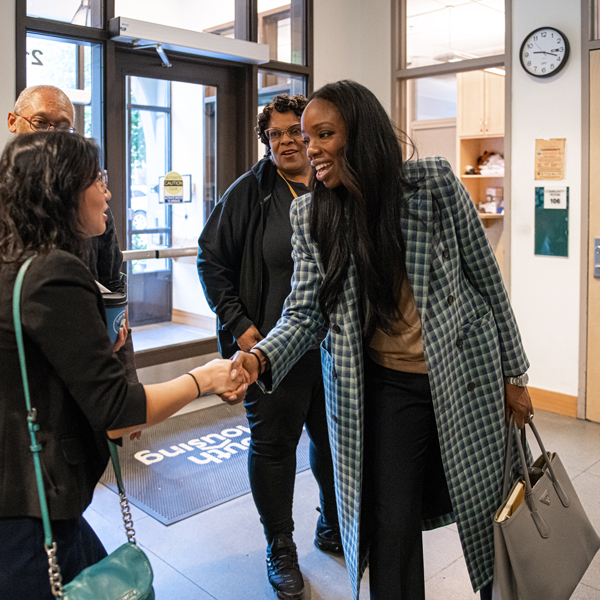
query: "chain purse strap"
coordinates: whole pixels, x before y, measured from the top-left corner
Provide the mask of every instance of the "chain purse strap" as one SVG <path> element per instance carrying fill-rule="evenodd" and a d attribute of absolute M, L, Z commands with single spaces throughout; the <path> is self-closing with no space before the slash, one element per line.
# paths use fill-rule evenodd
<path fill-rule="evenodd" d="M 42 446 L 37 442 L 36 433 L 40 428 L 37 422 L 37 410 L 31 406 L 30 392 L 29 388 L 22 329 L 20 308 L 21 292 L 26 271 L 35 257 L 35 255 L 26 260 L 20 268 L 16 279 L 13 294 L 13 316 L 17 346 L 27 412 L 27 422 L 31 442 L 30 449 L 33 455 L 44 533 L 44 545 L 48 558 L 50 586 L 52 594 L 59 599 L 63 597 L 61 572 L 56 557 L 57 546 L 53 539 L 46 496 L 44 487 L 40 456 Z M 119 492 L 121 510 L 128 542 L 136 544 L 135 533 L 128 500 L 125 493 L 116 444 L 107 439 L 111 459 L 115 473 Z"/>

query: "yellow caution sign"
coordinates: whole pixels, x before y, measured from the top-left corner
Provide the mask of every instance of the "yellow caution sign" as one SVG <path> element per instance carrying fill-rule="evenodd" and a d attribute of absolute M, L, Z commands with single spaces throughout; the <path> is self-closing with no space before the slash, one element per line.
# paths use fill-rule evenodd
<path fill-rule="evenodd" d="M 171 171 L 165 176 L 163 181 L 164 197 L 165 203 L 179 203 L 183 202 L 183 179 L 181 175 L 175 171 Z"/>

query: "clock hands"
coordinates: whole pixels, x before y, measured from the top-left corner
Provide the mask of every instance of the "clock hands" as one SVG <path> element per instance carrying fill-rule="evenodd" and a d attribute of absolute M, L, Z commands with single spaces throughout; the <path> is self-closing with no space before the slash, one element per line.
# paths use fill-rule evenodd
<path fill-rule="evenodd" d="M 543 51 L 535 51 L 534 54 L 543 54 L 548 55 L 555 56 L 557 55 L 551 52 Z"/>

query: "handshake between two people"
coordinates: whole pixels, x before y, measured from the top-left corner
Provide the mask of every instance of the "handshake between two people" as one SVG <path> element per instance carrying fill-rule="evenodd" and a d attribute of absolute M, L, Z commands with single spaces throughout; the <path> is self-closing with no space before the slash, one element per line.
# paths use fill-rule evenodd
<path fill-rule="evenodd" d="M 230 404 L 235 404 L 243 400 L 248 386 L 255 382 L 261 374 L 267 370 L 267 361 L 264 354 L 259 350 L 251 351 L 257 343 L 263 339 L 263 337 L 255 326 L 251 325 L 246 332 L 236 339 L 240 351 L 236 352 L 231 358 L 231 368 L 230 375 L 232 381 L 236 381 L 241 386 L 235 391 L 228 389 L 226 393 L 218 393 L 222 400 Z"/>
<path fill-rule="evenodd" d="M 243 400 L 248 386 L 255 382 L 261 374 L 268 370 L 269 366 L 267 358 L 259 349 L 246 351 L 241 350 L 235 353 L 231 358 L 231 368 L 230 375 L 232 382 L 236 383 L 240 386 L 235 390 L 228 389 L 226 393 L 222 394 L 218 394 L 222 399 L 229 404 L 235 404 Z"/>

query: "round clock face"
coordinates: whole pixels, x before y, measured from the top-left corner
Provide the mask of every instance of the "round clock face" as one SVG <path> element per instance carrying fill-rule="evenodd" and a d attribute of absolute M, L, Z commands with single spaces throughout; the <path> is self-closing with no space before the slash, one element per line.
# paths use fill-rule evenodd
<path fill-rule="evenodd" d="M 552 27 L 541 27 L 528 35 L 522 43 L 520 51 L 520 61 L 523 68 L 532 75 L 538 77 L 548 77 L 554 75 L 564 67 L 569 55 L 569 42 L 562 32 Z"/>

